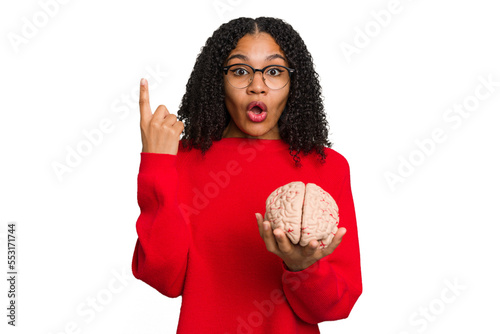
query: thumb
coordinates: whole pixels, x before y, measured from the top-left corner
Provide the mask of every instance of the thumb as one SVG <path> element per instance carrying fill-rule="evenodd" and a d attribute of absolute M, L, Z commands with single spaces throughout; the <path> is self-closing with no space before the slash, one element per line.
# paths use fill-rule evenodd
<path fill-rule="evenodd" d="M 327 252 L 332 252 L 338 247 L 347 231 L 346 228 L 342 227 L 338 229 L 334 236 L 333 240 L 332 240 L 330 245 L 327 248 Z"/>

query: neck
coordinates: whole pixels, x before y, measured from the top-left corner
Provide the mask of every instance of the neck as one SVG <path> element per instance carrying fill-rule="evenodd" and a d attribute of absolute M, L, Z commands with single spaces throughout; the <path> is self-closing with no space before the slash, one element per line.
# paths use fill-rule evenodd
<path fill-rule="evenodd" d="M 267 132 L 260 134 L 252 135 L 244 132 L 239 129 L 232 119 L 231 119 L 228 125 L 223 132 L 222 138 L 237 138 L 260 139 L 281 139 L 278 127 L 274 127 Z"/>

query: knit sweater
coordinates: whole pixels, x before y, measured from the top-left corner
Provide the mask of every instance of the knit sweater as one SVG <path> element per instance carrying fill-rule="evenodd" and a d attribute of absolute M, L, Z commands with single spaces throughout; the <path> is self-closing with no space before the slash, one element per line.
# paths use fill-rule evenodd
<path fill-rule="evenodd" d="M 351 191 L 349 166 L 345 158 L 334 150 L 325 147 L 326 162 L 322 164 L 316 153 L 301 156 L 301 167 L 296 167 L 285 142 L 280 140 L 224 138 L 214 143 L 204 156 L 198 149 L 185 150 L 180 147 L 177 155 L 149 153 L 141 153 L 138 181 L 138 202 L 141 212 L 136 225 L 138 237 L 133 256 L 132 269 L 134 275 L 168 297 L 183 296 L 177 333 L 239 333 L 319 333 L 318 323 L 346 318 L 362 291 L 359 247 L 354 205 Z M 264 216 L 266 199 L 273 190 L 292 181 L 318 184 L 334 198 L 339 208 L 339 227 L 345 227 L 347 231 L 340 245 L 333 252 L 302 271 L 292 272 L 278 256 L 268 251 L 259 233 L 255 212 L 259 212 Z"/>

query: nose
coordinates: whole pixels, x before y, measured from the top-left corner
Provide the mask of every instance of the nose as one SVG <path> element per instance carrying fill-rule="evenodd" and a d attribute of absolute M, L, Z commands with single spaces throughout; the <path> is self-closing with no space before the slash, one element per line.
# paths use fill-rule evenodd
<path fill-rule="evenodd" d="M 247 90 L 249 93 L 258 94 L 263 94 L 267 93 L 269 88 L 267 86 L 264 81 L 264 77 L 262 71 L 256 71 L 254 74 L 253 79 L 249 86 L 248 85 Z"/>

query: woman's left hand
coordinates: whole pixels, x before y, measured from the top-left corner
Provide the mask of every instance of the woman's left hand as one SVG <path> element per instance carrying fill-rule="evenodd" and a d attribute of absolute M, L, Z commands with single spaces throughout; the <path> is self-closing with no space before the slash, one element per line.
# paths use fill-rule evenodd
<path fill-rule="evenodd" d="M 320 249 L 318 240 L 313 240 L 306 246 L 295 245 L 290 241 L 283 230 L 278 228 L 273 231 L 269 221 L 263 221 L 263 217 L 260 213 L 256 213 L 259 230 L 260 235 L 264 241 L 268 251 L 280 257 L 284 262 L 290 271 L 300 271 L 305 269 L 320 259 L 330 254 L 339 246 L 347 230 L 343 227 L 339 228 L 332 241 L 326 248 Z"/>

